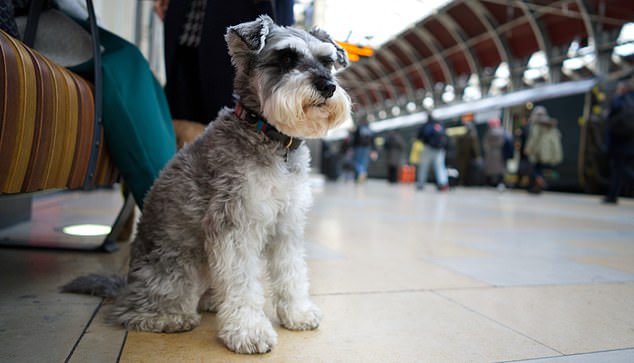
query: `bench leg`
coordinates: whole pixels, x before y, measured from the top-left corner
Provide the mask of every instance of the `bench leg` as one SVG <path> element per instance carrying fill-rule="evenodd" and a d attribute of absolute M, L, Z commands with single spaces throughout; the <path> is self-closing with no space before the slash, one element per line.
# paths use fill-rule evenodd
<path fill-rule="evenodd" d="M 132 214 L 136 205 L 133 197 L 130 191 L 126 191 L 125 193 L 123 205 L 115 221 L 112 226 L 111 232 L 105 237 L 103 244 L 96 249 L 107 252 L 113 252 L 119 250 L 116 242 L 125 224 Z"/>

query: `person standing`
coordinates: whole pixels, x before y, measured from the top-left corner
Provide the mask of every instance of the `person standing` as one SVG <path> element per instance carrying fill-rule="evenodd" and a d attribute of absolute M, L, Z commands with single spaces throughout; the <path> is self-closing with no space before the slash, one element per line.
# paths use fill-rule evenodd
<path fill-rule="evenodd" d="M 526 188 L 529 183 L 527 180 L 530 180 L 532 166 L 525 152 L 529 131 L 529 126 L 528 117 L 524 116 L 522 118 L 522 125 L 516 131 L 516 138 L 518 141 L 519 145 L 518 149 L 519 153 L 519 163 L 517 173 L 517 181 L 515 185 L 516 188 Z"/>
<path fill-rule="evenodd" d="M 164 20 L 164 52 L 166 75 L 165 91 L 173 118 L 208 124 L 224 106 L 233 106 L 233 86 L 234 70 L 231 63 L 224 37 L 227 27 L 256 19 L 260 15 L 268 15 L 275 20 L 278 25 L 289 26 L 294 23 L 292 5 L 294 0 L 244 0 L 222 1 L 198 0 L 155 0 L 155 10 L 160 18 Z"/>
<path fill-rule="evenodd" d="M 557 127 L 557 120 L 549 116 L 545 107 L 541 106 L 536 106 L 531 113 L 529 120 L 530 125 L 529 134 L 525 149 L 526 154 L 533 167 L 532 175 L 533 185 L 528 191 L 535 194 L 540 193 L 545 188 L 544 169 L 554 167 L 562 162 L 563 157 L 563 153 L 561 141 L 561 134 Z"/>
<path fill-rule="evenodd" d="M 485 174 L 489 185 L 498 187 L 498 189 L 503 190 L 505 186 L 503 181 L 506 170 L 506 161 L 503 152 L 506 136 L 504 129 L 501 126 L 501 122 L 499 118 L 495 117 L 488 120 L 488 129 L 484 136 L 483 144 L 485 157 L 484 158 Z"/>
<path fill-rule="evenodd" d="M 627 179 L 634 180 L 634 170 L 631 169 L 634 162 L 634 88 L 630 82 L 626 81 L 621 81 L 617 86 L 616 95 L 611 105 L 607 119 L 607 124 L 605 138 L 605 146 L 610 172 L 609 184 L 607 193 L 603 200 L 604 203 L 611 204 L 617 204 L 618 199 L 623 183 Z"/>
<path fill-rule="evenodd" d="M 426 123 L 422 125 L 419 131 L 418 138 L 423 142 L 424 147 L 421 153 L 420 162 L 418 169 L 417 190 L 423 190 L 427 180 L 429 168 L 433 162 L 437 186 L 440 191 L 449 191 L 447 170 L 445 163 L 446 149 L 448 142 L 448 138 L 442 124 L 431 117 Z"/>
<path fill-rule="evenodd" d="M 405 142 L 400 134 L 394 130 L 389 131 L 389 132 L 384 145 L 384 149 L 386 153 L 386 160 L 388 176 L 387 178 L 389 183 L 397 183 L 398 179 L 399 171 L 403 163 L 404 152 L 406 147 Z"/>
<path fill-rule="evenodd" d="M 465 129 L 465 133 L 456 138 L 456 167 L 459 173 L 459 179 L 458 184 L 463 185 L 475 185 L 474 179 L 475 175 L 471 175 L 474 171 L 473 165 L 481 159 L 481 154 L 480 143 L 478 137 L 477 130 L 473 122 L 468 122 L 464 124 Z"/>
<path fill-rule="evenodd" d="M 375 145 L 375 137 L 373 131 L 371 130 L 367 121 L 365 120 L 359 122 L 359 123 L 351 135 L 351 140 L 353 155 L 352 155 L 355 171 L 355 180 L 359 183 L 363 183 L 367 178 L 367 171 L 370 160 L 376 160 L 377 156 Z"/>

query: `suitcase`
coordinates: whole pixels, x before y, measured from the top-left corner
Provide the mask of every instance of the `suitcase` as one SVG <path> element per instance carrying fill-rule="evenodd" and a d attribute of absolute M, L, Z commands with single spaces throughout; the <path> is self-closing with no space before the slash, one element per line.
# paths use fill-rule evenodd
<path fill-rule="evenodd" d="M 399 181 L 402 183 L 411 183 L 415 182 L 416 174 L 416 168 L 413 166 L 409 165 L 405 165 L 400 168 L 399 175 Z"/>

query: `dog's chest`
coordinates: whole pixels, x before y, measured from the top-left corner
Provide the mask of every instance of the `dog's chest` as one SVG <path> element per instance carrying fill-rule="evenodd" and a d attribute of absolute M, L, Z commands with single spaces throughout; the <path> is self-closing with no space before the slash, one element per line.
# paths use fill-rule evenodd
<path fill-rule="evenodd" d="M 287 160 L 286 155 L 274 159 L 271 164 L 253 166 L 247 171 L 246 178 L 247 182 L 246 189 L 247 195 L 245 199 L 246 206 L 252 218 L 263 223 L 275 223 L 277 218 L 298 208 L 304 209 L 310 202 L 310 195 L 308 173 L 308 160 L 303 160 L 301 155 L 290 153 Z"/>

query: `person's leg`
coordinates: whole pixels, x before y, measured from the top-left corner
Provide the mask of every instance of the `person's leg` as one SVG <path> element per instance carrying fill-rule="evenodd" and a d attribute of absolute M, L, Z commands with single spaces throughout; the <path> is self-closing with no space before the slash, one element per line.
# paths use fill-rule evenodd
<path fill-rule="evenodd" d="M 617 203 L 618 198 L 623 181 L 624 176 L 624 167 L 625 167 L 623 158 L 619 157 L 613 157 L 609 159 L 610 167 L 610 177 L 609 181 L 608 190 L 603 202 L 610 203 Z"/>
<path fill-rule="evenodd" d="M 433 155 L 432 149 L 430 147 L 426 146 L 421 153 L 420 158 L 420 163 L 417 170 L 418 175 L 417 184 L 417 189 L 423 189 L 427 182 L 428 172 L 430 165 L 432 161 Z"/>
<path fill-rule="evenodd" d="M 434 166 L 437 186 L 441 189 L 443 189 L 448 186 L 448 175 L 445 163 L 445 159 L 446 153 L 444 149 L 436 149 L 434 157 Z"/>
<path fill-rule="evenodd" d="M 545 185 L 545 181 L 543 175 L 543 171 L 544 165 L 539 162 L 538 162 L 534 165 L 533 169 L 534 183 L 533 187 L 529 190 L 529 192 L 534 193 L 540 193 Z"/>
<path fill-rule="evenodd" d="M 176 144 L 171 115 L 163 89 L 152 73 L 147 62 L 136 46 L 110 32 L 100 29 L 100 41 L 105 50 L 102 55 L 103 75 L 103 124 L 105 140 L 109 152 L 125 182 L 131 191 L 138 206 L 143 209 L 143 199 L 161 170 L 176 152 Z M 71 69 L 88 78 L 93 78 L 93 62 L 89 61 Z"/>
<path fill-rule="evenodd" d="M 387 178 L 388 182 L 393 183 L 395 183 L 397 179 L 397 167 L 393 165 L 388 165 L 387 172 Z"/>
<path fill-rule="evenodd" d="M 365 147 L 355 147 L 353 151 L 353 157 L 355 169 L 355 177 L 358 178 L 363 176 L 367 174 L 367 167 L 369 160 L 369 148 Z"/>

